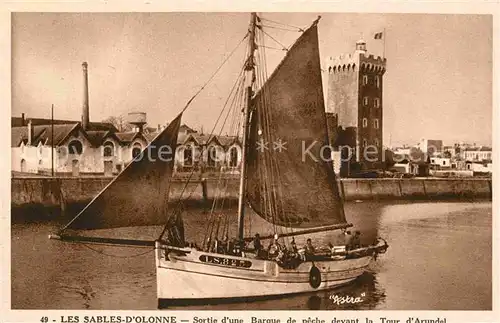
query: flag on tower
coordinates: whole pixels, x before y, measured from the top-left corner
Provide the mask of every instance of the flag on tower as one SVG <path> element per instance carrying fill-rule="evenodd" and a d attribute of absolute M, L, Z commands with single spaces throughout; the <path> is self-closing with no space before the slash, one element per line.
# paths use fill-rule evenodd
<path fill-rule="evenodd" d="M 374 38 L 375 39 L 382 39 L 383 37 L 383 32 L 377 32 L 379 33 L 375 33 Z"/>

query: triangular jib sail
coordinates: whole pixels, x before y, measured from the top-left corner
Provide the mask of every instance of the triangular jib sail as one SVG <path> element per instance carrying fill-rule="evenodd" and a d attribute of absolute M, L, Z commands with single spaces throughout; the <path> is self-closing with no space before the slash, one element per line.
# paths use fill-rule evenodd
<path fill-rule="evenodd" d="M 317 26 L 315 24 L 304 32 L 288 52 L 284 59 L 254 98 L 249 137 L 247 191 L 247 198 L 253 209 L 264 219 L 276 225 L 297 228 L 307 228 L 327 225 L 346 224 L 343 208 L 331 162 L 323 97 Z"/>
<path fill-rule="evenodd" d="M 168 196 L 175 159 L 177 140 L 182 112 L 142 151 L 141 155 L 137 156 L 126 168 L 63 229 L 101 229 L 138 226 L 163 225 L 167 222 L 168 217 L 167 210 Z"/>

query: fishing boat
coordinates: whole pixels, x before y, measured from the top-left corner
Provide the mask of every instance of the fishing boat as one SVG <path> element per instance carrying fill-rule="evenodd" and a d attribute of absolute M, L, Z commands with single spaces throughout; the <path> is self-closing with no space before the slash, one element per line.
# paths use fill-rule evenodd
<path fill-rule="evenodd" d="M 263 56 L 256 53 L 265 46 L 257 43 L 262 41 L 263 19 L 252 12 L 248 31 L 243 39 L 248 39 L 248 48 L 241 72 L 240 92 L 244 99 L 238 109 L 242 119 L 241 134 L 242 148 L 237 209 L 234 213 L 217 211 L 219 199 L 215 197 L 205 225 L 198 229 L 204 239 L 193 244 L 193 238 L 185 236 L 182 206 L 177 208 L 169 196 L 175 159 L 158 158 L 164 146 L 175 152 L 183 113 L 192 101 L 194 96 L 179 115 L 151 141 L 145 151 L 151 158 L 144 158 L 145 152 L 138 156 L 77 215 L 52 238 L 66 241 L 123 245 L 154 248 L 157 280 L 157 296 L 160 306 L 198 302 L 244 301 L 331 289 L 351 282 L 364 273 L 374 258 L 387 250 L 388 244 L 382 239 L 349 249 L 342 245 L 319 248 L 313 251 L 295 247 L 295 238 L 306 237 L 315 233 L 337 230 L 341 233 L 353 225 L 347 222 L 330 156 L 324 156 L 329 143 L 323 95 L 318 38 L 318 19 L 305 29 L 291 47 L 287 48 L 285 56 L 270 76 L 258 72 Z M 86 230 L 146 226 L 161 225 L 161 234 L 149 240 L 98 237 L 80 234 Z M 268 224 L 270 232 L 254 235 L 248 228 L 248 214 L 250 210 Z M 261 241 L 270 241 L 274 249 L 261 248 Z M 231 223 L 237 224 L 237 229 L 231 232 Z"/>

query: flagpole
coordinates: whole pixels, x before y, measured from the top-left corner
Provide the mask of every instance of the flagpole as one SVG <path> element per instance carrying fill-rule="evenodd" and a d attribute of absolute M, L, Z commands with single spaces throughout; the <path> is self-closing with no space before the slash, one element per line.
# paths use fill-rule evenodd
<path fill-rule="evenodd" d="M 385 58 L 385 53 L 386 45 L 385 47 L 386 35 L 386 30 L 384 26 L 382 37 L 383 39 L 383 58 Z"/>
<path fill-rule="evenodd" d="M 51 176 L 54 177 L 54 104 L 52 104 L 51 109 Z"/>

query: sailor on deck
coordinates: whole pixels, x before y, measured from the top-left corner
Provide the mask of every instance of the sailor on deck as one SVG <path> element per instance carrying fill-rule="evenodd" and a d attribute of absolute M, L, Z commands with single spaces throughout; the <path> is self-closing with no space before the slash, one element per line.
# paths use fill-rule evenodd
<path fill-rule="evenodd" d="M 294 239 L 293 237 L 290 245 L 291 247 L 291 251 L 295 254 L 299 253 L 298 252 L 298 249 Z"/>
<path fill-rule="evenodd" d="M 270 258 L 275 257 L 277 256 L 280 249 L 281 249 L 281 245 L 279 244 L 278 239 L 279 238 L 278 234 L 275 234 L 273 240 L 268 247 L 268 254 Z"/>
<path fill-rule="evenodd" d="M 355 231 L 355 235 L 352 238 L 350 242 L 350 246 L 349 249 L 356 249 L 361 247 L 360 235 L 360 231 Z"/>
<path fill-rule="evenodd" d="M 354 237 L 351 235 L 351 231 L 346 231 L 345 234 L 345 245 L 347 250 L 349 250 L 352 243 L 352 239 Z"/>
<path fill-rule="evenodd" d="M 315 253 L 315 248 L 312 244 L 312 241 L 309 237 L 306 242 L 306 244 L 304 248 L 305 250 L 305 254 L 306 258 L 313 256 Z"/>
<path fill-rule="evenodd" d="M 256 256 L 259 257 L 261 256 L 263 247 L 261 242 L 259 233 L 256 233 L 254 238 L 253 240 L 253 244 Z"/>

